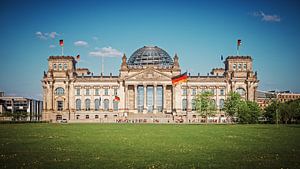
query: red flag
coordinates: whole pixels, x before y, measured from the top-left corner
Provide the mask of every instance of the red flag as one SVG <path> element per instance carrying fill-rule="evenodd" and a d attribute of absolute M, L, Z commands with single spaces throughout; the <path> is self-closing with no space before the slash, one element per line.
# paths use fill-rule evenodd
<path fill-rule="evenodd" d="M 118 96 L 117 96 L 115 96 L 114 101 L 118 101 L 119 103 L 120 99 Z"/>
<path fill-rule="evenodd" d="M 62 48 L 64 45 L 64 44 L 63 40 L 61 40 L 60 39 L 59 44 Z"/>
<path fill-rule="evenodd" d="M 174 77 L 172 79 L 172 84 L 175 84 L 176 86 L 177 83 L 186 82 L 188 77 L 187 74 L 187 72 L 186 72 L 182 74 Z"/>
<path fill-rule="evenodd" d="M 238 39 L 237 44 L 239 47 L 241 45 L 241 41 L 242 40 Z"/>

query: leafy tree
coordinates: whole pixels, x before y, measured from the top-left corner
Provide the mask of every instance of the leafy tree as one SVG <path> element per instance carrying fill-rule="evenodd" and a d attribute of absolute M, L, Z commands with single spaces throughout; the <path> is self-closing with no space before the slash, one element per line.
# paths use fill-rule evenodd
<path fill-rule="evenodd" d="M 258 119 L 261 115 L 261 110 L 259 106 L 256 102 L 252 101 L 246 101 L 246 102 L 248 109 L 248 113 L 249 117 L 247 123 L 257 123 L 258 121 Z"/>
<path fill-rule="evenodd" d="M 206 91 L 202 93 L 197 95 L 196 97 L 195 104 L 197 112 L 202 116 L 204 116 L 206 119 L 206 123 L 208 122 L 208 118 L 209 116 L 213 116 L 216 112 L 216 107 L 215 103 L 212 98 L 213 96 L 212 92 Z"/>
<path fill-rule="evenodd" d="M 273 102 L 264 109 L 264 113 L 263 116 L 269 121 L 272 123 L 276 123 L 276 110 L 278 110 L 280 105 L 278 102 L 274 101 L 271 101 Z M 280 120 L 280 116 L 279 118 L 280 115 L 278 113 L 278 117 Z"/>
<path fill-rule="evenodd" d="M 242 102 L 241 97 L 238 93 L 234 92 L 230 92 L 229 95 L 229 96 L 226 100 L 224 104 L 224 110 L 227 116 L 231 117 L 232 118 L 237 115 L 237 113 L 239 109 L 239 107 L 241 103 Z"/>

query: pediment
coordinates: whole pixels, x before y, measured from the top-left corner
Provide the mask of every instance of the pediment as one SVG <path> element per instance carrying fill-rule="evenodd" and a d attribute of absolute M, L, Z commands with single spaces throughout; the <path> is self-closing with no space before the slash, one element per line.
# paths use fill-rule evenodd
<path fill-rule="evenodd" d="M 128 76 L 125 80 L 130 81 L 130 80 L 135 81 L 158 81 L 171 80 L 171 76 L 165 73 L 158 70 L 156 70 L 152 68 L 147 68 L 149 69 L 146 69 L 131 75 L 132 76 Z"/>

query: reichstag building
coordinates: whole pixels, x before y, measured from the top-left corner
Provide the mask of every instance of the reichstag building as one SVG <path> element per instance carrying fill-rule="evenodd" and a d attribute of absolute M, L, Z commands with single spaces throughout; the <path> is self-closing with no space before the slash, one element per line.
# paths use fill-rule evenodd
<path fill-rule="evenodd" d="M 198 93 L 209 90 L 214 94 L 213 98 L 218 110 L 217 114 L 213 117 L 209 118 L 210 122 L 226 122 L 226 118 L 224 113 L 221 109 L 223 108 L 225 99 L 230 91 L 237 91 L 245 100 L 255 100 L 255 92 L 258 86 L 257 74 L 252 71 L 252 58 L 249 56 L 228 56 L 224 62 L 224 67 L 220 68 L 213 68 L 210 75 L 188 75 L 187 82 L 176 84 L 172 84 L 172 77 L 180 75 L 182 73 L 179 62 L 179 58 L 176 54 L 173 58 L 164 50 L 156 46 L 145 46 L 135 51 L 127 60 L 126 54 L 123 55 L 118 76 L 110 75 L 106 76 L 102 75 L 96 76 L 89 72 L 88 68 L 80 68 L 76 67 L 77 60 L 72 56 L 50 56 L 48 59 L 48 69 L 44 74 L 42 81 L 43 93 L 43 120 L 54 122 L 65 120 L 69 122 L 123 122 L 172 123 L 176 122 L 193 123 L 203 122 L 203 118 L 197 114 L 195 107 L 195 98 Z"/>

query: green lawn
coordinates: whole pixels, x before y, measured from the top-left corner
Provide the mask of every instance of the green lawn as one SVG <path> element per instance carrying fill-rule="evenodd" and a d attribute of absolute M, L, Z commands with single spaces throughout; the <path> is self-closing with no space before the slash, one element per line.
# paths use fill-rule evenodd
<path fill-rule="evenodd" d="M 0 124 L 0 168 L 111 168 L 227 168 L 231 169 L 236 168 L 290 168 L 300 168 L 300 125 L 289 125 L 276 127 L 276 125 L 180 125 L 138 124 Z"/>

